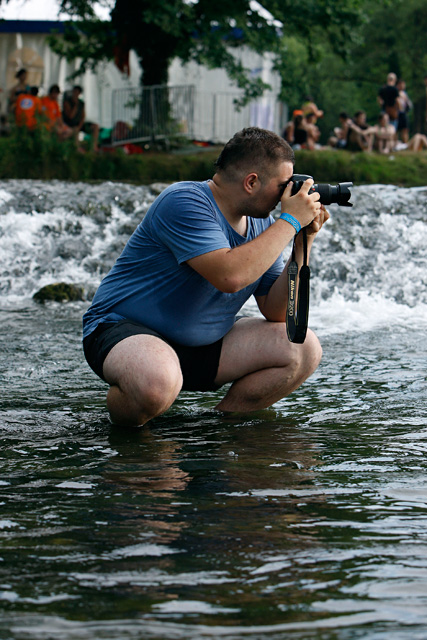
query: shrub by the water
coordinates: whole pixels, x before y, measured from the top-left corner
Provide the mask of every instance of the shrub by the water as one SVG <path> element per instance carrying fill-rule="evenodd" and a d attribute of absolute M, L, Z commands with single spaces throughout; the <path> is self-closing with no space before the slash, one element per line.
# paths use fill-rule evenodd
<path fill-rule="evenodd" d="M 71 140 L 62 142 L 41 127 L 32 133 L 24 128 L 15 128 L 11 136 L 0 139 L 0 180 L 13 178 L 103 181 L 123 181 L 147 184 L 159 181 L 168 182 L 183 180 L 205 180 L 214 174 L 214 163 L 222 146 L 202 149 L 190 145 L 178 152 L 169 152 L 149 150 L 141 154 L 128 155 L 121 149 L 96 153 L 89 150 L 82 154 Z M 394 184 L 402 186 L 425 186 L 427 181 L 427 152 L 414 152 L 400 151 L 386 156 L 375 153 L 353 153 L 342 150 L 325 149 L 316 151 L 296 151 L 296 170 L 313 176 L 317 182 L 351 181 L 355 184 Z"/>

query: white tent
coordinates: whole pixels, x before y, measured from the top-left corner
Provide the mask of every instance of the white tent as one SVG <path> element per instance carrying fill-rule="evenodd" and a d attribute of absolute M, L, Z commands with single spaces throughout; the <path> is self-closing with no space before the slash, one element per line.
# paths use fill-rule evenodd
<path fill-rule="evenodd" d="M 86 118 L 104 127 L 112 127 L 115 121 L 124 119 L 113 113 L 113 92 L 122 89 L 137 89 L 140 85 L 140 67 L 136 54 L 131 50 L 129 62 L 130 72 L 129 76 L 119 71 L 113 62 L 100 64 L 95 72 L 89 71 L 74 79 L 69 78 L 79 68 L 79 60 L 68 62 L 53 52 L 48 45 L 47 36 L 53 32 L 61 32 L 64 27 L 63 22 L 40 20 L 0 20 L 0 89 L 0 112 L 6 112 L 8 91 L 16 82 L 15 74 L 21 68 L 26 68 L 29 73 L 28 84 L 40 86 L 40 95 L 47 93 L 51 84 L 58 84 L 63 92 L 75 84 L 83 86 L 83 96 L 86 106 Z M 254 76 L 259 76 L 273 88 L 259 100 L 239 111 L 234 108 L 234 99 L 242 95 L 229 80 L 225 71 L 221 69 L 210 70 L 193 63 L 184 65 L 177 59 L 171 64 L 169 72 L 169 85 L 193 85 L 195 89 L 194 121 L 192 131 L 195 139 L 224 142 L 236 131 L 244 126 L 255 125 L 264 127 L 280 133 L 287 115 L 286 107 L 277 100 L 280 83 L 278 76 L 272 70 L 271 58 L 248 51 L 242 50 L 237 53 Z"/>
<path fill-rule="evenodd" d="M 79 61 L 68 62 L 53 52 L 47 44 L 47 37 L 51 32 L 63 30 L 63 23 L 55 21 L 9 20 L 0 23 L 0 86 L 3 90 L 1 95 L 1 113 L 7 109 L 7 93 L 16 82 L 15 74 L 21 68 L 27 68 L 29 84 L 39 86 L 41 95 L 46 94 L 52 84 L 58 84 L 63 92 L 76 83 L 83 87 L 87 119 L 96 122 L 105 127 L 112 127 L 111 96 L 114 89 L 138 86 L 140 77 L 139 65 L 135 55 L 131 52 L 130 68 L 131 72 L 129 77 L 118 70 L 113 63 L 101 64 L 95 73 L 88 71 L 82 76 L 72 79 L 68 78 L 78 69 Z"/>

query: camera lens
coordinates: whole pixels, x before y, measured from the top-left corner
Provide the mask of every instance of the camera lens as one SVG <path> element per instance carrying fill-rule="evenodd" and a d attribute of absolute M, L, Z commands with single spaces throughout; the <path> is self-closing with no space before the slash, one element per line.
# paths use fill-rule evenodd
<path fill-rule="evenodd" d="M 338 183 L 337 185 L 321 184 L 313 185 L 314 190 L 319 192 L 320 196 L 320 202 L 325 205 L 335 203 L 341 206 L 353 206 L 349 201 L 351 197 L 351 193 L 349 187 L 353 186 L 353 182 L 347 182 L 345 183 Z"/>
<path fill-rule="evenodd" d="M 354 206 L 350 203 L 351 193 L 349 188 L 353 186 L 353 182 L 343 182 L 336 185 L 324 184 L 314 184 L 310 191 L 310 192 L 317 191 L 320 195 L 320 202 L 324 205 L 328 205 L 335 203 L 341 206 Z M 294 174 L 292 180 L 293 182 L 292 195 L 295 195 L 300 189 L 304 181 L 312 177 L 308 175 L 298 174 Z"/>

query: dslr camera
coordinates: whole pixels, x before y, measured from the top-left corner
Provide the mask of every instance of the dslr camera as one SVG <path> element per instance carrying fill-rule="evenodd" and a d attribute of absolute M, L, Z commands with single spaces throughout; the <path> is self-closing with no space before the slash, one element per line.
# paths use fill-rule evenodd
<path fill-rule="evenodd" d="M 318 192 L 320 195 L 320 203 L 324 205 L 335 203 L 341 206 L 353 207 L 353 204 L 349 202 L 351 195 L 349 188 L 353 186 L 353 182 L 343 182 L 336 185 L 324 184 L 313 184 L 309 192 L 309 193 Z M 293 183 L 291 195 L 295 195 L 300 189 L 304 182 L 308 179 L 313 179 L 312 176 L 301 174 L 294 174 L 291 179 Z"/>

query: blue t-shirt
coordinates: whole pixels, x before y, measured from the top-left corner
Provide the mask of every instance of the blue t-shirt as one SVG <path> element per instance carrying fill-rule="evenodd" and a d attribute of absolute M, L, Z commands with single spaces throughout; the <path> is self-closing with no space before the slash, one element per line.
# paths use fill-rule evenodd
<path fill-rule="evenodd" d="M 279 257 L 264 275 L 246 288 L 235 293 L 222 293 L 187 264 L 187 260 L 218 249 L 235 247 L 254 239 L 274 222 L 272 215 L 265 219 L 248 218 L 248 235 L 244 238 L 234 230 L 218 208 L 207 182 L 181 182 L 170 186 L 156 199 L 133 234 L 113 267 L 101 283 L 88 310 L 83 316 L 83 337 L 89 336 L 100 322 L 115 322 L 128 319 L 144 324 L 169 339 L 183 345 L 194 346 L 211 344 L 225 335 L 231 328 L 240 309 L 253 293 L 257 296 L 266 295 L 283 269 L 283 256 Z"/>

